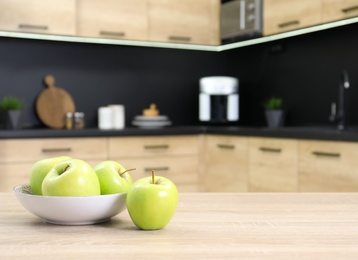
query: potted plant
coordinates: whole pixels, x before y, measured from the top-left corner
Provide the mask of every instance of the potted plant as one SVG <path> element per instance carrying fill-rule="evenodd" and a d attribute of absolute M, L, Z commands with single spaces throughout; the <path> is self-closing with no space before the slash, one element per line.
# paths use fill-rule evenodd
<path fill-rule="evenodd" d="M 5 121 L 5 128 L 10 129 L 16 129 L 21 128 L 22 122 L 22 118 L 24 106 L 24 104 L 22 100 L 15 97 L 9 96 L 0 100 L 0 108 L 2 109 Z"/>
<path fill-rule="evenodd" d="M 283 126 L 284 122 L 284 118 L 285 114 L 283 109 L 282 108 L 282 99 L 277 97 L 271 97 L 271 98 L 267 100 L 264 104 L 265 110 L 266 119 L 269 127 L 271 128 L 275 128 Z"/>

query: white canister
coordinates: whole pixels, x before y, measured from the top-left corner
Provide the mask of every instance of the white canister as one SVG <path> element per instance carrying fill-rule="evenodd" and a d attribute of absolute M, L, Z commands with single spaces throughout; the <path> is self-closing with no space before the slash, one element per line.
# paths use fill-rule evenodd
<path fill-rule="evenodd" d="M 102 107 L 98 108 L 98 128 L 102 130 L 108 130 L 113 129 L 113 110 L 109 107 Z"/>
<path fill-rule="evenodd" d="M 116 129 L 124 129 L 125 125 L 125 110 L 124 105 L 109 105 L 108 108 L 109 106 L 112 110 L 112 116 L 113 128 Z"/>

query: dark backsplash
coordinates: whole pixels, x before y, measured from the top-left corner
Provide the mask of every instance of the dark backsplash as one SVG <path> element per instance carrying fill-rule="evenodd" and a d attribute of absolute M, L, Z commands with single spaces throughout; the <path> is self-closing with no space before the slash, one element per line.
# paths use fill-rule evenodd
<path fill-rule="evenodd" d="M 240 121 L 236 125 L 249 126 L 264 126 L 263 101 L 273 95 L 282 97 L 287 111 L 287 125 L 328 124 L 331 102 L 337 102 L 340 71 L 344 68 L 349 72 L 351 87 L 347 92 L 348 120 L 349 124 L 358 124 L 358 117 L 355 112 L 358 107 L 358 24 L 294 37 L 278 41 L 216 53 L 212 52 L 143 47 L 135 47 L 57 42 L 6 38 L 0 38 L 0 98 L 9 95 L 15 95 L 26 101 L 25 123 L 29 126 L 41 126 L 35 112 L 35 101 L 37 96 L 44 88 L 42 80 L 45 75 L 52 74 L 56 79 L 56 86 L 64 88 L 73 96 L 78 110 L 86 113 L 86 126 L 91 127 L 97 126 L 97 107 L 113 103 L 124 104 L 126 109 L 126 124 L 130 125 L 131 119 L 151 103 L 156 103 L 161 113 L 169 116 L 175 125 L 198 125 L 198 82 L 200 77 L 216 75 L 234 76 L 239 78 L 240 98 Z"/>

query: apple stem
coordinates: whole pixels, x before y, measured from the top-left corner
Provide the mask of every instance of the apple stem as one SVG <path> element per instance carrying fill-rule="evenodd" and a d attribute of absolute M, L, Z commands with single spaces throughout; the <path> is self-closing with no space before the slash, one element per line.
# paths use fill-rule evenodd
<path fill-rule="evenodd" d="M 127 169 L 123 172 L 118 174 L 121 176 L 125 173 L 131 171 L 136 170 L 136 168 L 129 168 L 131 169 Z"/>
<path fill-rule="evenodd" d="M 156 184 L 154 182 L 154 176 L 155 178 L 154 171 L 155 170 L 152 170 L 152 184 Z"/>
<path fill-rule="evenodd" d="M 65 167 L 63 172 L 65 172 L 69 167 L 70 169 L 70 165 L 66 165 L 66 167 Z"/>

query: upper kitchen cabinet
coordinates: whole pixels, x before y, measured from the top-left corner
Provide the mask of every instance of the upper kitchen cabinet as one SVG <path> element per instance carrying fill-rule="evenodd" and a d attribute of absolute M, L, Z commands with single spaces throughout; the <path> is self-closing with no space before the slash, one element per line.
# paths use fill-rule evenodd
<path fill-rule="evenodd" d="M 74 35 L 76 30 L 75 23 L 75 10 L 76 0 L 62 0 L 58 1 L 54 0 L 0 0 L 0 30 L 7 31 L 13 31 L 33 33 L 53 34 L 62 35 Z"/>
<path fill-rule="evenodd" d="M 263 34 L 268 35 L 285 32 L 319 24 L 321 23 L 321 0 L 289 0 L 291 1 L 283 0 L 264 0 L 263 23 Z"/>
<path fill-rule="evenodd" d="M 336 20 L 340 20 L 358 16 L 358 0 L 322 0 L 322 23 L 331 22 Z"/>
<path fill-rule="evenodd" d="M 148 0 L 149 16 L 149 39 L 152 41 L 185 43 L 211 45 L 220 45 L 220 0 L 182 0 L 178 1 L 158 0 Z"/>
<path fill-rule="evenodd" d="M 119 39 L 142 40 L 148 40 L 147 0 L 104 0 L 100 1 L 96 0 L 77 0 L 77 9 L 78 7 L 77 15 L 78 35 L 87 37 L 115 38 Z"/>

